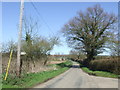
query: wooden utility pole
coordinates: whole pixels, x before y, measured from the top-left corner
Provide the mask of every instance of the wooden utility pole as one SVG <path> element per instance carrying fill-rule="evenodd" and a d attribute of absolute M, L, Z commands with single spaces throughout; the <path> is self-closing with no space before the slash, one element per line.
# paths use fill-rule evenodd
<path fill-rule="evenodd" d="M 18 36 L 19 34 L 18 39 L 18 45 L 17 49 L 18 47 L 17 54 L 17 69 L 16 67 L 17 71 L 16 73 L 18 77 L 19 75 L 20 77 L 20 64 L 21 60 L 20 62 L 21 58 L 20 60 L 21 50 L 21 44 L 22 30 L 22 24 L 23 14 L 24 4 L 24 0 L 21 0 L 20 12 L 20 16 L 19 27 L 19 31 Z"/>

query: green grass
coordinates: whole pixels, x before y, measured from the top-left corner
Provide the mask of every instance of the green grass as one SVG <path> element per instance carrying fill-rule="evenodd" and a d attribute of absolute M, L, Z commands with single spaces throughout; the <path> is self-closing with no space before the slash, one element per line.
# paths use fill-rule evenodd
<path fill-rule="evenodd" d="M 9 76 L 5 82 L 3 79 L 3 84 L 2 88 L 26 88 L 34 86 L 34 85 L 42 83 L 52 78 L 53 78 L 58 75 L 64 72 L 70 68 L 68 66 L 73 64 L 69 61 L 67 61 L 65 62 L 60 64 L 56 64 L 57 68 L 57 70 L 45 71 L 39 73 L 35 73 L 25 74 L 21 76 L 21 78 L 14 77 L 13 79 L 13 77 L 9 75 Z"/>
<path fill-rule="evenodd" d="M 82 70 L 87 73 L 91 75 L 99 76 L 104 77 L 114 78 L 118 78 L 120 76 L 109 72 L 101 71 L 93 71 L 86 67 L 82 67 Z"/>

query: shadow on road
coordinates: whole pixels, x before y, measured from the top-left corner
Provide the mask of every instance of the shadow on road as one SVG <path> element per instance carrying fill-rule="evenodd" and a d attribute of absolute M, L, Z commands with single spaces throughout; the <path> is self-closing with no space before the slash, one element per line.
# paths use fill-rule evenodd
<path fill-rule="evenodd" d="M 80 66 L 78 65 L 67 65 L 63 63 L 61 63 L 57 65 L 61 66 L 59 67 L 65 68 L 63 67 L 74 68 L 80 68 Z"/>
<path fill-rule="evenodd" d="M 72 65 L 71 69 L 72 68 L 80 68 L 80 66 L 78 65 Z"/>

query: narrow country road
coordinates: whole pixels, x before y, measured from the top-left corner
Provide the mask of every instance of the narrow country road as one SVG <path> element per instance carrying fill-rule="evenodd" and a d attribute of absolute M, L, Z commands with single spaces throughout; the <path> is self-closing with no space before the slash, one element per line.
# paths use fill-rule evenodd
<path fill-rule="evenodd" d="M 69 70 L 62 74 L 42 84 L 36 86 L 33 88 L 118 88 L 118 79 L 108 78 L 93 76 L 89 75 L 85 73 L 80 69 L 78 64 L 74 62 L 73 67 L 69 69 Z"/>

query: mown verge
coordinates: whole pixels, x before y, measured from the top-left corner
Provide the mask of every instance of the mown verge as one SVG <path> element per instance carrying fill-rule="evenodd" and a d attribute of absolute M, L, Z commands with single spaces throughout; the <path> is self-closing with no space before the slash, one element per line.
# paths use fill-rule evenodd
<path fill-rule="evenodd" d="M 72 62 L 70 61 L 66 61 L 66 62 L 58 64 L 56 64 L 57 69 L 56 70 L 46 71 L 41 72 L 37 73 L 31 73 L 22 75 L 21 78 L 14 77 L 13 79 L 13 77 L 9 75 L 9 76 L 6 81 L 4 79 L 3 82 L 2 88 L 28 88 L 34 86 L 34 85 L 42 83 L 52 78 L 53 78 L 58 75 L 64 72 L 69 69 L 69 68 L 72 64 Z"/>
<path fill-rule="evenodd" d="M 119 76 L 119 75 L 108 72 L 102 71 L 93 71 L 86 67 L 81 67 L 82 70 L 90 75 L 98 76 L 105 77 L 114 78 L 118 78 Z"/>
<path fill-rule="evenodd" d="M 82 70 L 87 73 L 91 75 L 98 76 L 106 77 L 113 78 L 120 78 L 120 60 L 118 58 L 120 57 L 113 57 L 115 58 L 108 56 L 110 57 L 106 57 L 105 59 L 105 57 L 98 59 L 97 58 L 94 60 L 90 61 L 88 66 L 85 66 L 83 62 L 85 61 L 83 60 L 77 60 L 75 61 L 79 63 Z"/>

